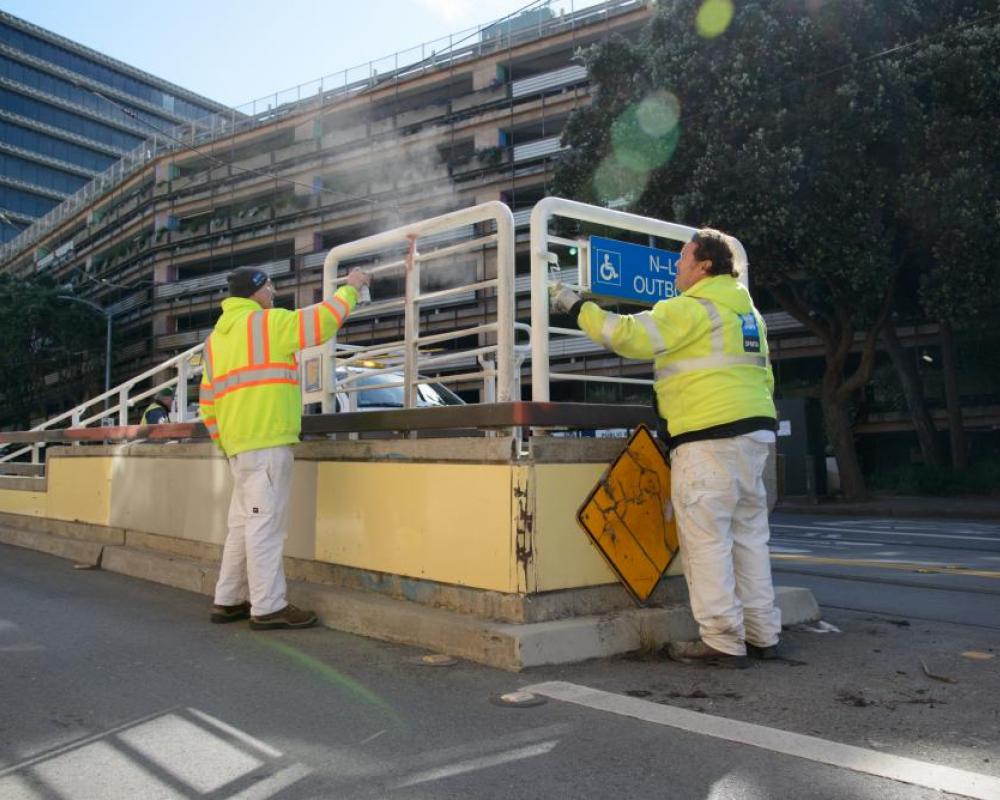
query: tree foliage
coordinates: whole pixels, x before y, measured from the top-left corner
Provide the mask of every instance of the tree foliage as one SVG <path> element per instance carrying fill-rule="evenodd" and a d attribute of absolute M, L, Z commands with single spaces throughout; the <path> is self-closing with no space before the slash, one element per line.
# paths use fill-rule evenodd
<path fill-rule="evenodd" d="M 954 142 L 928 129 L 928 118 L 938 112 L 943 127 L 949 117 L 938 108 L 949 96 L 930 47 L 955 47 L 948 32 L 982 11 L 977 3 L 954 0 L 931 10 L 914 0 L 894 2 L 891 13 L 878 0 L 841 0 L 832 3 L 779 0 L 740 3 L 729 24 L 707 28 L 701 23 L 708 7 L 729 7 L 715 0 L 661 0 L 654 18 L 634 44 L 618 38 L 582 53 L 597 89 L 593 105 L 572 115 L 563 137 L 571 149 L 557 167 L 554 192 L 598 204 L 617 203 L 645 215 L 720 228 L 737 234 L 749 252 L 752 279 L 824 343 L 826 367 L 818 392 L 847 497 L 863 497 L 865 490 L 851 432 L 850 404 L 871 374 L 879 332 L 904 287 L 921 285 L 928 297 L 953 284 L 945 271 L 929 272 L 926 281 L 913 281 L 906 270 L 926 262 L 927 245 L 916 235 L 915 208 L 926 216 L 940 213 L 949 193 L 963 194 L 963 204 L 978 208 L 966 185 L 985 154 L 979 150 L 952 157 L 960 173 L 935 160 Z M 997 105 L 995 82 L 980 74 L 981 94 Z M 956 73 L 981 55 L 950 56 Z M 980 64 L 979 72 L 995 71 L 996 57 Z M 959 32 L 969 40 L 979 41 L 969 27 Z M 980 279 L 964 276 L 972 292 Z"/>
<path fill-rule="evenodd" d="M 44 409 L 47 401 L 54 402 L 62 411 L 81 401 L 83 393 L 100 385 L 99 376 L 103 374 L 103 348 L 105 340 L 105 320 L 96 311 L 60 298 L 68 293 L 47 278 L 20 279 L 10 275 L 0 275 L 0 371 L 0 424 L 21 429 L 29 428 L 33 418 Z"/>

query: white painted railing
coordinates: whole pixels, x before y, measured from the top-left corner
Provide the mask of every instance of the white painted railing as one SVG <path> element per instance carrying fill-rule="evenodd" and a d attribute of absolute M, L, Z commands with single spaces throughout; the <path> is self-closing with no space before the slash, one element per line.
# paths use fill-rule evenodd
<path fill-rule="evenodd" d="M 496 200 L 404 226 L 332 248 L 325 258 L 323 284 L 325 296 L 331 296 L 339 284 L 346 282 L 346 276 L 337 277 L 340 262 L 405 250 L 406 255 L 365 270 L 374 275 L 404 271 L 404 296 L 372 303 L 368 313 L 404 311 L 404 337 L 401 341 L 374 345 L 353 351 L 339 360 L 336 339 L 327 343 L 320 372 L 324 413 L 334 413 L 338 387 L 335 367 L 377 358 L 382 363 L 391 363 L 380 371 L 397 372 L 402 366 L 405 407 L 415 407 L 420 370 L 436 370 L 477 357 L 481 368 L 459 375 L 452 374 L 438 380 L 483 380 L 483 396 L 506 402 L 515 399 L 514 296 L 514 223 L 510 208 Z M 495 290 L 497 307 L 493 321 L 434 334 L 420 332 L 420 306 L 456 295 Z M 470 282 L 450 279 L 455 266 L 454 257 L 495 245 L 497 277 Z M 470 336 L 488 342 L 482 346 L 432 354 L 422 349 Z M 448 241 L 456 230 L 465 238 L 454 244 L 420 253 L 417 246 L 427 241 Z M 421 290 L 421 274 L 448 286 L 437 290 Z M 476 229 L 482 230 L 491 221 L 497 232 L 476 236 Z M 351 391 L 346 381 L 340 391 Z"/>
<path fill-rule="evenodd" d="M 200 375 L 202 370 L 201 353 L 204 346 L 202 342 L 194 347 L 55 417 L 30 429 L 35 432 L 64 427 L 67 421 L 72 428 L 86 427 L 109 420 L 120 426 L 127 426 L 129 409 L 166 388 L 172 388 L 175 394 L 173 420 L 179 422 L 188 421 L 191 417 L 188 413 L 188 378 Z M 45 446 L 43 442 L 0 455 L 0 462 L 10 461 L 30 452 L 32 456 L 32 463 L 40 463 L 40 450 Z M 133 393 L 136 386 L 170 370 L 176 372 L 173 376 L 137 393 Z"/>

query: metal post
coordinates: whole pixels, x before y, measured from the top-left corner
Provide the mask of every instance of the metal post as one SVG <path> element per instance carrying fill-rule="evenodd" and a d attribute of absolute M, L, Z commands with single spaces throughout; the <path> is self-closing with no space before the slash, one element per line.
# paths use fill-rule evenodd
<path fill-rule="evenodd" d="M 128 404 L 129 384 L 124 384 L 119 392 L 118 424 L 123 427 L 128 425 Z"/>
<path fill-rule="evenodd" d="M 404 371 L 404 407 L 413 408 L 416 404 L 416 394 L 419 326 L 420 316 L 418 300 L 420 292 L 420 263 L 416 258 L 416 234 L 410 234 L 409 250 L 406 259 L 404 321 L 404 346 L 405 350 Z"/>
<path fill-rule="evenodd" d="M 109 310 L 105 310 L 106 322 L 106 340 L 105 363 L 105 374 L 104 389 L 105 393 L 109 392 L 111 380 L 112 339 L 112 315 Z M 105 411 L 107 411 L 109 403 L 109 397 L 105 397 Z"/>
<path fill-rule="evenodd" d="M 515 236 L 513 215 L 509 208 L 497 202 L 494 208 L 497 232 L 496 260 L 497 284 L 497 395 L 499 402 L 508 402 L 521 399 L 514 394 L 514 325 L 516 313 L 514 284 L 515 261 L 514 248 Z"/>
<path fill-rule="evenodd" d="M 187 414 L 188 400 L 188 384 L 189 362 L 187 359 L 181 359 L 177 365 L 177 373 L 178 379 L 175 394 L 175 419 L 179 422 L 186 422 L 188 418 Z"/>
<path fill-rule="evenodd" d="M 545 402 L 549 400 L 549 332 L 547 236 L 550 213 L 548 205 L 543 199 L 532 211 L 530 226 L 530 288 L 531 320 L 532 400 Z"/>

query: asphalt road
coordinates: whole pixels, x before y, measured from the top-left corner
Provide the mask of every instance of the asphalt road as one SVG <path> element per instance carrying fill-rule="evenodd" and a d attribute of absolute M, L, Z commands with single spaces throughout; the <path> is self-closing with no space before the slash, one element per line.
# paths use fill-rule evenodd
<path fill-rule="evenodd" d="M 689 682 L 701 669 L 661 663 L 610 661 L 517 675 L 462 662 L 448 668 L 420 665 L 421 652 L 316 628 L 307 631 L 254 633 L 243 624 L 209 625 L 207 598 L 97 570 L 74 570 L 68 562 L 39 553 L 0 545 L 0 796 L 7 800 L 202 798 L 600 798 L 656 797 L 753 800 L 784 797 L 936 800 L 949 794 L 821 762 L 837 749 L 819 739 L 798 743 L 810 752 L 791 757 L 774 745 L 792 723 L 776 717 L 768 729 L 750 728 L 742 744 L 734 740 L 733 726 L 706 700 L 645 700 L 621 686 L 622 675 L 663 687 L 664 678 Z M 552 679 L 578 686 L 603 682 L 612 701 L 607 709 L 553 698 L 533 707 L 506 707 L 493 702 L 500 694 Z M 733 675 L 759 696 L 761 683 L 785 690 L 792 676 L 809 672 L 770 664 Z M 974 743 L 956 740 L 961 767 L 990 773 L 988 790 L 1000 789 L 1000 778 Z M 845 718 L 845 737 L 858 734 L 853 705 L 834 700 L 831 714 Z M 809 658 L 809 647 L 829 648 L 830 638 L 804 633 L 790 645 Z M 796 713 L 802 704 L 762 698 L 761 713 L 784 706 Z M 889 625 L 879 641 L 881 651 L 906 632 Z M 678 721 L 673 716 L 690 701 L 701 709 Z M 983 703 L 962 686 L 954 702 Z M 866 766 L 893 757 L 866 749 Z M 923 756 L 915 739 L 901 744 L 902 752 Z M 824 735 L 811 713 L 802 731 Z M 906 768 L 907 781 L 925 774 L 920 764 Z M 979 663 L 961 661 L 956 669 L 979 670 Z M 860 628 L 857 635 L 866 645 L 875 639 Z M 842 638 L 845 654 L 855 650 L 851 639 Z M 937 749 L 925 753 L 930 760 L 942 757 Z M 709 729 L 694 733 L 690 720 Z"/>
<path fill-rule="evenodd" d="M 1000 630 L 1000 524 L 975 521 L 812 517 L 777 514 L 772 517 L 772 565 L 777 583 L 801 585 L 812 589 L 822 607 L 875 612 L 911 618 L 952 622 Z"/>

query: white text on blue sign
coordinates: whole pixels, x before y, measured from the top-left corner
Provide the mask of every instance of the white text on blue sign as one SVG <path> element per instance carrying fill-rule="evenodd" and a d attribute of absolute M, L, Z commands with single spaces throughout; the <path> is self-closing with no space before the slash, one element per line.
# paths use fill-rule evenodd
<path fill-rule="evenodd" d="M 678 253 L 592 235 L 590 239 L 590 285 L 594 294 L 636 302 L 652 304 L 658 301 L 674 297 L 679 294 L 676 288 L 676 266 L 679 259 Z"/>

